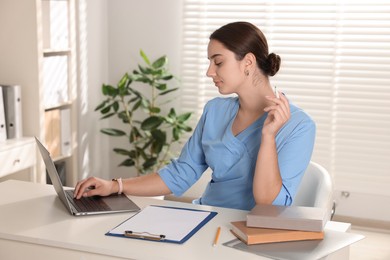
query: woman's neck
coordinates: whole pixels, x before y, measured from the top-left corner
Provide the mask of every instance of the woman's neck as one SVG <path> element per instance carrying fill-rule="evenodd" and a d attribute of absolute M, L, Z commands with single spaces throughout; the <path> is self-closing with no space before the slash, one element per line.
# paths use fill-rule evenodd
<path fill-rule="evenodd" d="M 240 94 L 239 92 L 238 94 L 240 106 L 240 110 L 245 114 L 263 114 L 264 107 L 271 105 L 270 101 L 268 101 L 264 96 L 273 96 L 274 92 L 267 77 L 267 80 L 262 81 L 261 80 L 262 84 L 253 85 L 246 86 L 244 90 L 243 88 Z"/>

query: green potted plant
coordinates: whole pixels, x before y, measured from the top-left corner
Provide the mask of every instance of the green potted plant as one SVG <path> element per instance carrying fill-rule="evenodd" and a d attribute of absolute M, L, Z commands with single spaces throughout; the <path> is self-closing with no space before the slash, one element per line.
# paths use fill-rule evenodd
<path fill-rule="evenodd" d="M 128 148 L 114 148 L 115 153 L 125 156 L 125 159 L 119 164 L 122 166 L 135 167 L 138 175 L 155 172 L 160 168 L 168 163 L 172 157 L 170 150 L 173 143 L 180 141 L 180 138 L 184 132 L 192 131 L 191 127 L 186 124 L 192 113 L 187 112 L 179 115 L 173 107 L 165 110 L 161 108 L 173 100 L 164 99 L 162 104 L 160 100 L 165 96 L 179 89 L 177 88 L 169 88 L 168 83 L 175 78 L 168 70 L 168 60 L 165 55 L 152 62 L 141 49 L 140 54 L 145 62 L 144 66 L 138 64 L 138 68 L 131 73 L 125 73 L 116 86 L 102 84 L 102 92 L 105 98 L 96 108 L 95 111 L 99 111 L 102 115 L 101 119 L 106 119 L 115 116 L 125 124 L 121 129 L 113 128 L 105 128 L 101 129 L 102 133 L 110 136 L 126 138 L 129 144 Z M 149 86 L 149 90 L 144 86 Z M 164 115 L 164 111 L 168 111 Z"/>

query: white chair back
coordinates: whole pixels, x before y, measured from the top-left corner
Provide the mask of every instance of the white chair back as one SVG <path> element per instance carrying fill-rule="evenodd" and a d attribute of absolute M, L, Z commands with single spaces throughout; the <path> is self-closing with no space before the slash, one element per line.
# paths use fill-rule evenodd
<path fill-rule="evenodd" d="M 298 206 L 315 207 L 319 207 L 323 208 L 328 209 L 332 216 L 334 214 L 333 191 L 333 187 L 332 180 L 327 170 L 323 167 L 317 163 L 311 161 L 303 177 L 297 193 L 293 201 L 293 205 Z"/>

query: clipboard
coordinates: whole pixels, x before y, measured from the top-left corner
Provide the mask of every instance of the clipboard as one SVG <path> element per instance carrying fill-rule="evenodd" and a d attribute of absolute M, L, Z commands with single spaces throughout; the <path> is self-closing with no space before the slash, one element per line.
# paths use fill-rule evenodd
<path fill-rule="evenodd" d="M 113 236 L 159 242 L 164 242 L 182 244 L 190 238 L 208 222 L 217 215 L 217 212 L 184 208 L 150 205 L 145 208 L 123 222 L 106 233 L 109 236 Z"/>

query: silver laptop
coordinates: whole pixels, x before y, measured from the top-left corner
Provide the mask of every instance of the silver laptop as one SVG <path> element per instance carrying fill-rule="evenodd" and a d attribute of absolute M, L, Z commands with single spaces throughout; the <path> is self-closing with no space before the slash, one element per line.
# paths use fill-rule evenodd
<path fill-rule="evenodd" d="M 36 137 L 35 137 L 39 150 L 46 166 L 46 169 L 53 185 L 59 197 L 62 202 L 72 215 L 78 216 L 87 215 L 92 215 L 114 213 L 139 211 L 140 209 L 137 205 L 124 194 L 118 195 L 116 194 L 104 197 L 103 196 L 83 197 L 80 199 L 73 199 L 73 189 L 65 190 L 62 184 L 54 163 L 48 151 Z"/>

